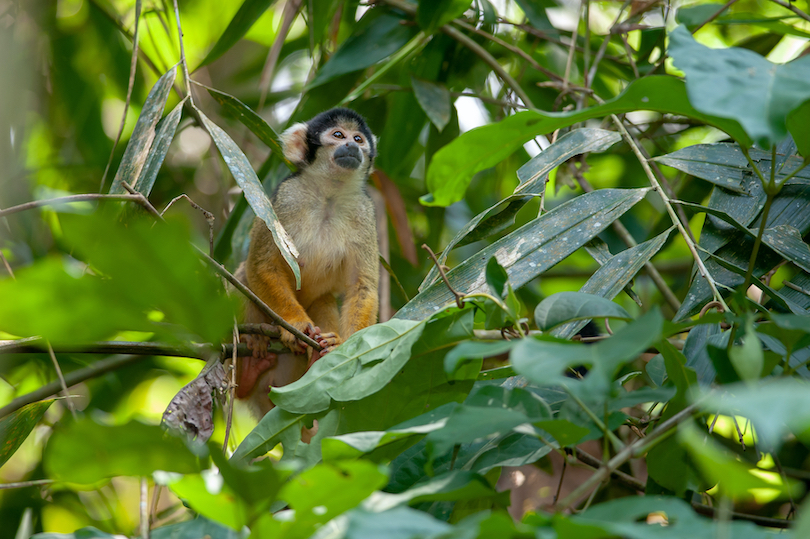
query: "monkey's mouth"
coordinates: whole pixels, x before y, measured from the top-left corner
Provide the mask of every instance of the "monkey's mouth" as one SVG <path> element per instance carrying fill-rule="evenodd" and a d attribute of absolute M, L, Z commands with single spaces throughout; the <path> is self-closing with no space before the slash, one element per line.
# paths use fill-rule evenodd
<path fill-rule="evenodd" d="M 353 170 L 359 168 L 362 162 L 362 156 L 359 148 L 355 146 L 344 145 L 335 150 L 334 157 L 335 163 L 340 167 Z"/>

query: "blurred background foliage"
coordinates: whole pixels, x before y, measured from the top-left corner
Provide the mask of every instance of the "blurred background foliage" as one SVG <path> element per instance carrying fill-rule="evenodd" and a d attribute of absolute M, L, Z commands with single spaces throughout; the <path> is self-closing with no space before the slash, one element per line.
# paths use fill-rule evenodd
<path fill-rule="evenodd" d="M 563 0 L 388 1 L 330 0 L 182 0 L 179 5 L 194 106 L 229 134 L 248 158 L 268 192 L 290 172 L 272 146 L 272 134 L 333 106 L 348 105 L 363 114 L 380 141 L 374 188 L 384 193 L 390 250 L 384 253 L 409 299 L 413 297 L 432 264 L 420 246 L 424 243 L 439 252 L 472 217 L 499 202 L 519 185 L 517 170 L 568 129 L 530 140 L 495 165 L 476 174 L 451 205 L 431 205 L 426 173 L 437 151 L 473 128 L 501 121 L 528 106 L 548 112 L 576 111 L 619 95 L 629 82 L 652 75 L 681 74 L 665 56 L 667 31 L 680 23 L 693 30 L 698 41 L 713 48 L 740 47 L 779 63 L 805 55 L 810 34 L 809 22 L 776 1 L 739 0 L 720 13 L 721 4 L 680 1 L 579 2 Z M 143 0 L 137 22 L 135 0 L 0 0 L 0 208 L 72 194 L 108 192 L 150 90 L 180 59 L 176 19 L 170 0 Z M 157 244 L 135 225 L 126 231 L 69 215 L 87 212 L 92 203 L 61 205 L 0 217 L 0 248 L 5 261 L 0 302 L 26 305 L 0 333 L 1 338 L 44 333 L 54 319 L 53 341 L 110 338 L 133 341 L 166 336 L 185 342 L 214 342 L 227 337 L 233 307 L 186 246 L 188 239 L 207 252 L 208 224 L 199 211 L 181 199 L 166 212 L 171 223 Z M 214 257 L 232 270 L 245 257 L 252 213 L 191 103 L 185 100 L 183 115 L 148 198 L 160 211 L 182 193 L 214 215 Z M 0 537 L 13 537 L 18 523 L 31 522 L 32 531 L 70 532 L 88 524 L 112 533 L 136 533 L 138 480 L 120 476 L 92 490 L 61 483 L 48 489 L 44 499 L 37 487 L 0 492 Z M 123 425 L 134 418 L 156 424 L 169 399 L 200 371 L 199 360 L 151 355 L 81 384 L 75 408 L 106 424 Z M 648 187 L 639 159 L 621 142 L 602 152 L 577 156 L 551 171 L 542 204 L 547 211 L 591 189 Z M 728 140 L 728 134 L 700 120 L 637 109 L 622 117 L 648 154 L 656 157 L 695 145 Z M 527 317 L 542 298 L 559 291 L 578 290 L 599 265 L 582 249 L 516 291 Z M 0 357 L 0 403 L 5 404 L 56 379 L 48 353 Z M 3 483 L 43 478 L 42 448 L 68 410 L 60 402 L 44 412 L 44 419 L 0 471 Z M 654 263 L 678 299 L 684 297 L 690 285 L 692 260 L 681 234 L 672 234 Z M 648 196 L 620 219 L 638 244 L 663 232 L 672 225 L 658 198 Z M 542 201 L 535 196 L 493 237 L 475 240 L 452 251 L 446 262 L 452 267 L 474 255 L 495 239 L 537 217 Z M 59 300 L 59 291 L 79 280 L 101 297 L 105 282 L 100 275 L 133 285 L 138 293 L 105 296 L 107 301 L 83 306 Z M 702 204 L 709 198 L 713 185 L 662 164 L 659 171 L 680 200 Z M 645 273 L 633 285 L 642 305 L 658 305 L 669 320 L 677 311 Z M 233 113 L 236 106 L 232 95 L 267 122 L 252 130 Z M 170 112 L 188 96 L 180 68 L 164 107 Z M 87 367 L 96 359 L 80 354 L 59 354 L 65 372 Z M 598 235 L 615 254 L 628 246 L 612 227 Z M 253 426 L 248 417 L 237 415 L 233 436 L 240 442 Z M 391 287 L 389 316 L 408 301 L 397 286 Z M 799 271 L 788 263 L 769 282 L 776 287 Z M 100 244 L 120 246 L 105 255 L 83 244 L 94 233 Z M 689 229 L 699 237 L 705 214 L 687 214 Z M 581 126 L 612 129 L 608 117 L 584 121 Z M 130 70 L 136 21 L 139 35 L 136 70 Z M 642 311 L 627 295 L 617 299 L 634 316 Z M 24 278 L 26 288 L 12 285 L 6 267 Z M 58 324 L 72 314 L 78 330 Z M 789 4 L 806 14 L 806 1 Z M 214 434 L 221 445 L 224 428 Z"/>

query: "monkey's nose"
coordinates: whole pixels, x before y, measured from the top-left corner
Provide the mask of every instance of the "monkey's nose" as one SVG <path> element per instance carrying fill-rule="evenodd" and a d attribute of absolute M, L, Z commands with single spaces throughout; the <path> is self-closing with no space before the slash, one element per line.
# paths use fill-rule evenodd
<path fill-rule="evenodd" d="M 362 156 L 359 147 L 356 143 L 350 141 L 344 145 L 340 146 L 335 150 L 334 157 L 335 163 L 344 168 L 351 169 L 356 169 L 362 164 Z"/>

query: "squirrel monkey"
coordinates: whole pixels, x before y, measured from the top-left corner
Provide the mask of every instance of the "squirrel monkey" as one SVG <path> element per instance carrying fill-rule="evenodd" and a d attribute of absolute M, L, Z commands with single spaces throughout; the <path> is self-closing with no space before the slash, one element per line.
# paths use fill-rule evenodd
<path fill-rule="evenodd" d="M 319 353 L 313 349 L 310 361 L 305 358 L 306 345 L 282 328 L 280 341 L 294 353 L 277 355 L 267 352 L 268 338 L 254 335 L 243 336 L 254 356 L 240 359 L 237 396 L 249 398 L 255 411 L 262 415 L 274 406 L 267 396 L 271 386 L 282 386 L 299 379 L 314 361 L 340 344 L 353 333 L 376 322 L 378 310 L 378 252 L 374 204 L 364 189 L 376 155 L 376 139 L 361 116 L 350 109 L 336 108 L 317 115 L 308 122 L 295 124 L 280 135 L 284 154 L 299 169 L 280 184 L 271 199 L 274 210 L 299 251 L 298 261 L 301 271 L 301 289 L 296 291 L 293 273 L 281 255 L 265 223 L 259 217 L 254 220 L 248 257 L 235 275 L 282 318 L 318 342 L 325 349 Z M 272 323 L 254 304 L 246 301 L 245 323 Z M 342 307 L 338 309 L 338 297 L 342 297 Z"/>

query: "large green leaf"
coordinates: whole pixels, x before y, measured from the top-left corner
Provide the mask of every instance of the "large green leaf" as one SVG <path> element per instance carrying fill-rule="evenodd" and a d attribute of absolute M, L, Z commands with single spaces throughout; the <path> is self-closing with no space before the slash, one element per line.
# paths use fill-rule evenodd
<path fill-rule="evenodd" d="M 275 3 L 275 0 L 245 0 L 226 28 L 222 35 L 201 63 L 200 67 L 208 64 L 217 59 L 239 41 L 250 29 L 268 8 Z"/>
<path fill-rule="evenodd" d="M 509 282 L 516 288 L 522 286 L 566 257 L 603 230 L 644 197 L 648 189 L 624 190 L 604 189 L 580 196 L 555 208 L 487 247 L 449 272 L 447 277 L 454 289 L 463 293 L 473 293 L 487 290 L 485 271 L 488 260 L 494 255 L 509 275 Z M 421 292 L 397 312 L 396 318 L 413 319 L 423 319 L 451 304 L 456 299 L 441 280 Z"/>
<path fill-rule="evenodd" d="M 476 216 L 460 229 L 438 257 L 440 265 L 445 262 L 449 254 L 456 246 L 480 239 L 499 232 L 514 223 L 516 214 L 533 196 L 540 195 L 544 192 L 548 173 L 572 157 L 584 153 L 604 151 L 621 139 L 619 133 L 593 128 L 580 128 L 565 134 L 554 143 L 521 167 L 517 172 L 520 183 L 516 188 L 514 194 L 507 197 Z M 420 291 L 438 279 L 438 270 L 432 266 L 420 287 Z"/>
<path fill-rule="evenodd" d="M 297 261 L 298 252 L 293 243 L 292 239 L 281 224 L 256 174 L 246 156 L 231 138 L 218 126 L 205 116 L 202 112 L 198 111 L 205 127 L 213 139 L 233 176 L 257 216 L 263 220 L 270 231 L 277 247 L 292 271 L 296 281 L 296 289 L 300 289 L 301 285 L 300 268 Z"/>
<path fill-rule="evenodd" d="M 90 419 L 85 419 L 78 422 L 55 429 L 45 448 L 43 459 L 48 476 L 57 480 L 83 484 L 90 484 L 102 479 L 121 475 L 130 476 L 147 476 L 158 470 L 187 474 L 199 472 L 205 464 L 205 460 L 192 453 L 181 439 L 168 434 L 159 426 L 148 425 L 134 421 L 121 425 L 110 426 L 100 424 Z"/>
<path fill-rule="evenodd" d="M 726 131 L 733 138 L 748 146 L 751 140 L 737 122 L 703 114 L 695 109 L 688 101 L 684 84 L 674 77 L 652 76 L 633 81 L 619 96 L 600 105 L 577 111 L 561 113 L 543 113 L 535 111 L 520 112 L 497 123 L 473 129 L 465 133 L 438 151 L 431 162 L 427 175 L 427 185 L 433 200 L 425 199 L 424 204 L 446 206 L 462 199 L 469 183 L 475 173 L 500 163 L 530 139 L 588 119 L 638 110 L 646 110 L 683 115 L 702 121 Z"/>
<path fill-rule="evenodd" d="M 504 492 L 499 495 L 481 475 L 469 471 L 455 470 L 431 478 L 403 492 L 394 494 L 380 493 L 364 505 L 365 508 L 377 511 L 385 511 L 407 503 L 412 504 L 429 501 L 458 501 L 482 498 L 493 498 L 498 497 L 508 501 L 508 493 Z"/>
<path fill-rule="evenodd" d="M 547 331 L 564 323 L 577 320 L 583 320 L 595 318 L 611 318 L 629 320 L 631 317 L 624 308 L 606 298 L 582 292 L 561 292 L 550 296 L 539 303 L 534 312 L 534 319 L 539 330 Z"/>
<path fill-rule="evenodd" d="M 52 400 L 45 400 L 32 403 L 25 406 L 0 420 L 0 467 L 2 467 L 8 460 L 19 448 L 37 424 L 42 418 L 47 410 L 54 401 Z"/>
<path fill-rule="evenodd" d="M 181 116 L 185 100 L 183 100 L 163 119 L 157 127 L 157 131 L 152 146 L 141 174 L 133 187 L 137 191 L 148 197 L 154 185 L 156 178 L 175 135 Z"/>
<path fill-rule="evenodd" d="M 734 120 L 740 123 L 752 139 L 765 148 L 780 142 L 788 135 L 787 116 L 810 98 L 810 58 L 803 57 L 786 64 L 778 65 L 751 51 L 739 48 L 711 49 L 696 42 L 685 26 L 679 26 L 670 35 L 669 55 L 673 58 L 674 64 L 686 74 L 687 89 L 690 101 L 696 109 L 704 113 Z"/>
<path fill-rule="evenodd" d="M 461 16 L 470 6 L 469 0 L 424 0 L 419 2 L 416 15 L 416 19 L 418 23 L 427 34 L 436 32 L 442 26 Z"/>
<path fill-rule="evenodd" d="M 374 9 L 368 11 L 358 23 L 352 36 L 346 40 L 324 66 L 319 69 L 317 75 L 307 87 L 311 89 L 322 85 L 342 75 L 366 68 L 388 57 L 404 46 L 419 32 L 415 27 L 403 24 L 403 19 L 394 12 Z"/>
<path fill-rule="evenodd" d="M 192 520 L 181 523 L 164 526 L 150 530 L 150 539 L 187 539 L 203 537 L 213 539 L 242 539 L 240 533 L 200 516 Z"/>
<path fill-rule="evenodd" d="M 273 402 L 279 407 L 293 413 L 312 413 L 327 410 L 332 399 L 340 401 L 352 401 L 360 399 L 378 391 L 393 378 L 410 358 L 412 345 L 419 339 L 425 324 L 404 320 L 393 320 L 366 328 L 352 335 L 345 343 L 316 362 L 301 379 L 289 385 L 273 389 L 271 395 Z"/>
<path fill-rule="evenodd" d="M 175 79 L 177 70 L 176 65 L 162 76 L 150 91 L 129 141 L 114 179 L 109 191 L 112 194 L 122 194 L 127 192 L 121 182 L 127 182 L 131 187 L 136 188 L 156 135 L 155 129 L 161 117 L 169 94 Z"/>

